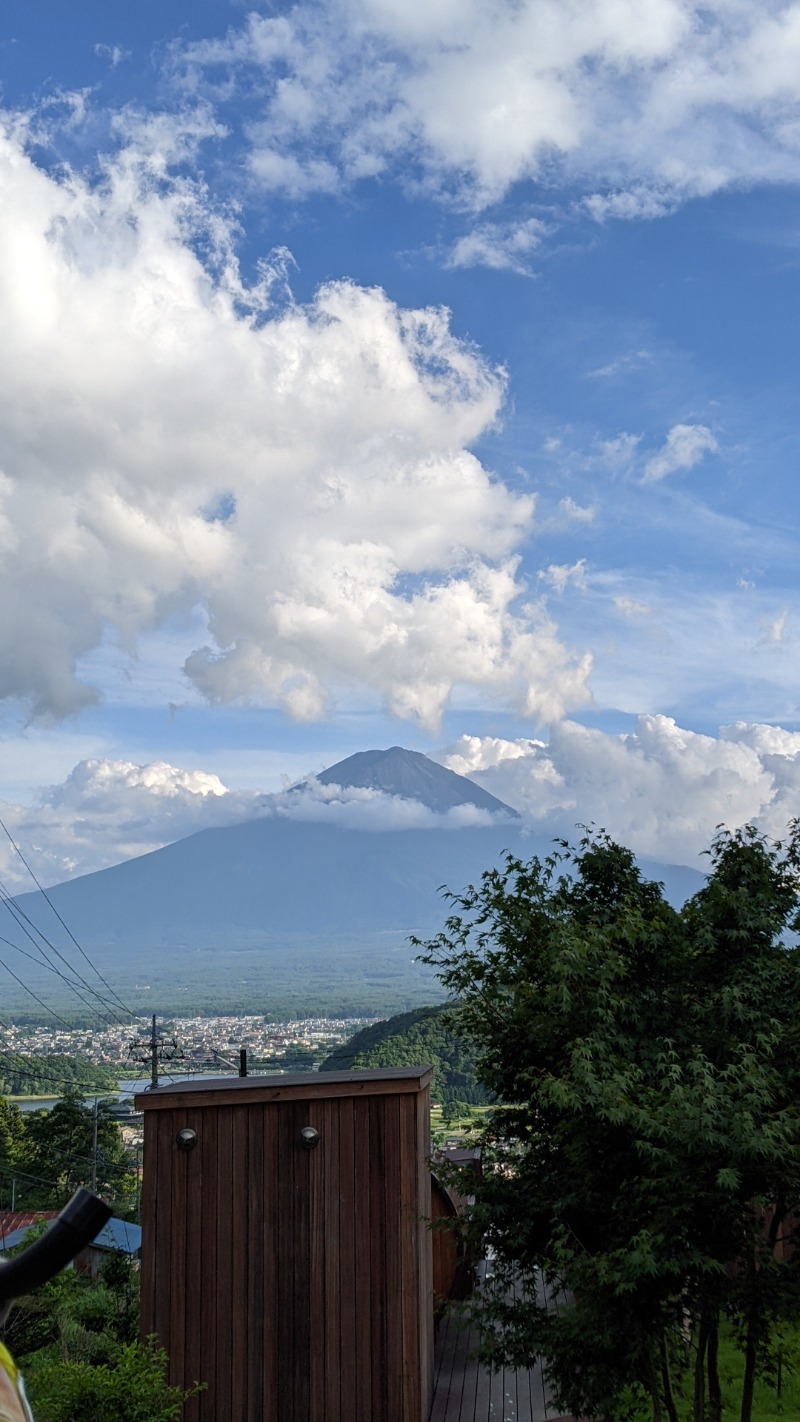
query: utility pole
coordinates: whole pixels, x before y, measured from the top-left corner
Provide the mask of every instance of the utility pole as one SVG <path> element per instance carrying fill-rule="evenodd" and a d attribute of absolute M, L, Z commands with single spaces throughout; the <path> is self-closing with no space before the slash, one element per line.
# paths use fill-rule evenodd
<path fill-rule="evenodd" d="M 151 1036 L 151 1089 L 156 1089 L 158 1086 L 158 1045 L 156 1033 L 156 1016 L 154 1013 L 152 1017 Z"/>
<path fill-rule="evenodd" d="M 135 1195 L 135 1220 L 140 1221 L 141 1197 L 141 1179 L 140 1156 L 140 1148 L 138 1142 L 135 1148 L 135 1172 L 136 1176 Z"/>
<path fill-rule="evenodd" d="M 150 1036 L 144 1040 L 140 1038 L 132 1040 L 129 1045 L 129 1054 L 133 1060 L 150 1068 L 150 1090 L 157 1089 L 159 1082 L 159 1064 L 182 1059 L 184 1054 L 175 1037 L 168 1039 L 157 1033 L 156 1014 L 152 1014 Z"/>
<path fill-rule="evenodd" d="M 98 1132 L 98 1098 L 96 1094 L 94 1100 L 93 1124 L 92 1165 L 91 1188 L 92 1192 L 96 1194 L 97 1182 L 97 1154 Z"/>

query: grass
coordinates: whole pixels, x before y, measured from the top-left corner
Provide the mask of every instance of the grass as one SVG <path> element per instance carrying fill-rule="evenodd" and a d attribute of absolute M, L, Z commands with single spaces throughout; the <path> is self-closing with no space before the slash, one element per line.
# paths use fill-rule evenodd
<path fill-rule="evenodd" d="M 783 1325 L 785 1357 L 793 1359 L 794 1366 L 790 1369 L 784 1364 L 782 1372 L 782 1384 L 781 1397 L 777 1395 L 775 1382 L 756 1379 L 753 1407 L 753 1422 L 778 1422 L 783 1419 L 800 1417 L 800 1330 L 797 1326 Z M 734 1420 L 739 1415 L 744 1363 L 744 1356 L 734 1345 L 730 1335 L 723 1335 L 720 1340 L 719 1365 L 725 1410 L 724 1415 Z M 686 1413 L 687 1418 L 691 1418 L 691 1408 Z"/>
<path fill-rule="evenodd" d="M 785 1324 L 782 1328 L 785 1358 L 792 1360 L 792 1366 L 783 1365 L 781 1393 L 778 1397 L 775 1381 L 757 1379 L 755 1384 L 752 1417 L 752 1422 L 785 1422 L 789 1419 L 800 1419 L 800 1326 Z M 743 1355 L 735 1346 L 729 1332 L 723 1332 L 720 1338 L 719 1367 L 723 1399 L 723 1416 L 726 1422 L 737 1422 L 740 1413 L 744 1360 Z M 691 1378 L 688 1374 L 683 1384 L 685 1395 L 676 1397 L 681 1422 L 692 1422 Z M 641 1413 L 641 1422 L 650 1422 L 650 1410 Z"/>

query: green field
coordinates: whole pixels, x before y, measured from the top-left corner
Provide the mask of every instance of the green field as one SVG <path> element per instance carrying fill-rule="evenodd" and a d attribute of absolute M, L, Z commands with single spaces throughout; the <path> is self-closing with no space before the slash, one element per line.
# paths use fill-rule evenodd
<path fill-rule="evenodd" d="M 752 1422 L 785 1422 L 800 1418 L 800 1325 L 784 1325 L 782 1329 L 784 1358 L 781 1374 L 779 1395 L 777 1380 L 758 1379 L 755 1386 Z M 719 1359 L 720 1379 L 722 1388 L 725 1422 L 736 1422 L 739 1416 L 744 1359 L 742 1353 L 736 1349 L 729 1335 L 723 1334 L 720 1339 Z M 693 1413 L 691 1395 L 676 1398 L 681 1422 L 692 1422 Z M 649 1408 L 641 1412 L 641 1422 L 651 1422 L 652 1415 Z M 690 1392 L 691 1383 L 687 1380 L 684 1385 L 684 1392 Z"/>

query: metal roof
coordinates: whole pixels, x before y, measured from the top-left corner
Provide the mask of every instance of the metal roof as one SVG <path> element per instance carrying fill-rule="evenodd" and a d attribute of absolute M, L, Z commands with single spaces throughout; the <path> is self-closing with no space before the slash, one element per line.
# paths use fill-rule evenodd
<path fill-rule="evenodd" d="M 142 1233 L 140 1225 L 112 1217 L 95 1238 L 90 1247 L 133 1255 L 140 1250 Z M 38 1221 L 34 1221 L 26 1225 L 21 1226 L 5 1234 L 0 1240 L 0 1253 L 12 1249 L 24 1242 L 29 1232 Z"/>

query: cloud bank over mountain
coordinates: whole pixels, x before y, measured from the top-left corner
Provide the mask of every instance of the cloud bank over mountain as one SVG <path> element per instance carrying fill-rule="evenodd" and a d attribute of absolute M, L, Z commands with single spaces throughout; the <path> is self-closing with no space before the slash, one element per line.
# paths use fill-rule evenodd
<path fill-rule="evenodd" d="M 466 736 L 432 758 L 474 782 L 519 811 L 530 833 L 575 838 L 577 822 L 599 826 L 640 855 L 666 862 L 698 865 L 719 823 L 732 827 L 751 821 L 767 834 L 780 838 L 796 811 L 800 789 L 800 734 L 765 725 L 741 723 L 722 728 L 718 738 L 694 733 L 663 716 L 642 716 L 632 733 L 613 735 L 566 721 L 551 730 L 549 741 Z M 0 803 L 0 814 L 41 879 L 50 884 L 117 863 L 201 830 L 263 817 L 331 824 L 354 830 L 461 829 L 502 823 L 504 817 L 464 804 L 439 815 L 419 802 L 367 787 L 326 784 L 311 775 L 298 786 L 272 794 L 228 789 L 216 774 L 157 763 L 146 766 L 99 760 L 81 762 L 64 782 L 44 790 L 33 807 Z M 31 887 L 26 871 L 8 842 L 0 843 L 0 878 L 17 891 Z"/>

